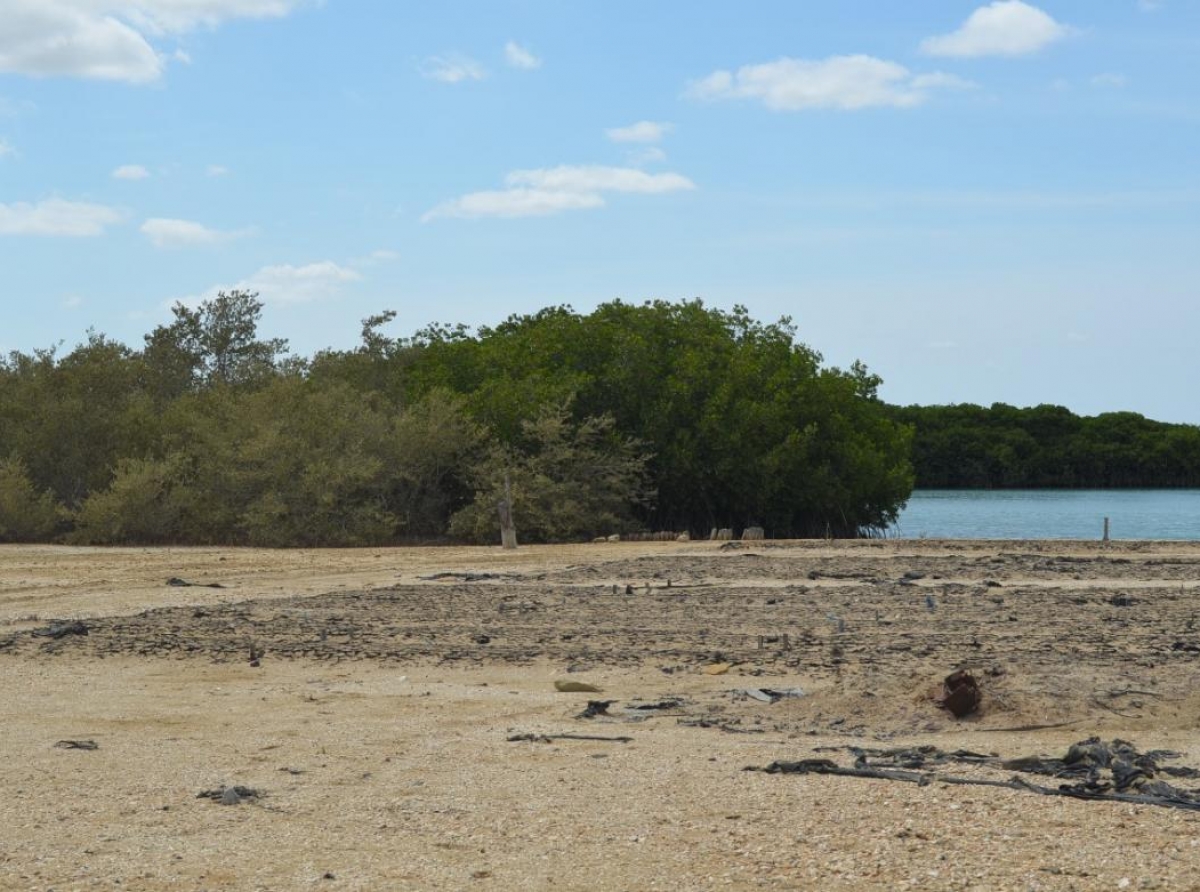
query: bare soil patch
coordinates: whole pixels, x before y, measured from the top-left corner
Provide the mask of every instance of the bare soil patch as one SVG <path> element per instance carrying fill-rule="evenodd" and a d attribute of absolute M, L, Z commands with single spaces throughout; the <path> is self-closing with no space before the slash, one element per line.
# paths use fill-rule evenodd
<path fill-rule="evenodd" d="M 852 766 L 853 749 L 928 745 L 1001 756 L 1062 755 L 1069 744 L 1093 734 L 1180 753 L 1171 764 L 1199 766 L 1200 546 L 1176 543 L 967 542 L 888 542 L 626 543 L 551 548 L 316 551 L 0 548 L 0 675 L 5 693 L 0 736 L 0 888 L 371 889 L 1198 888 L 1200 813 L 1129 803 L 1043 798 L 1012 789 L 912 784 L 841 776 L 771 775 L 742 769 L 819 756 Z M 958 720 L 933 702 L 948 672 L 968 667 L 983 688 L 979 712 Z M 1006 780 L 1013 774 L 992 762 L 956 767 L 982 779 Z M 563 679 L 593 684 L 600 692 L 560 693 Z M 74 621 L 88 634 L 49 634 Z M 589 701 L 611 701 L 583 719 Z M 55 745 L 90 740 L 96 749 Z"/>

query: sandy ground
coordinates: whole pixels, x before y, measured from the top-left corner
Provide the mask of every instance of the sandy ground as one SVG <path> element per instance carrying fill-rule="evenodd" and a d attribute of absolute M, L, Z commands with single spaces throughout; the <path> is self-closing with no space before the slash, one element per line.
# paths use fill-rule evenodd
<path fill-rule="evenodd" d="M 826 757 L 850 766 L 849 748 L 927 745 L 1004 756 L 1061 755 L 1071 743 L 1093 734 L 1180 753 L 1174 764 L 1200 767 L 1200 544 L 1113 543 L 887 541 L 766 543 L 743 549 L 710 543 L 629 543 L 548 548 L 294 551 L 0 547 L 0 889 L 504 889 L 1200 889 L 1200 811 L 1042 796 L 1012 789 L 744 771 L 780 760 Z M 984 690 L 980 712 L 958 721 L 932 702 L 944 675 L 962 665 L 974 671 Z M 234 784 L 255 788 L 261 797 L 228 807 L 196 794 Z M 39 637 L 56 620 L 83 620 L 87 636 Z M 956 765 L 943 773 L 1004 781 L 1012 771 Z M 576 734 L 629 740 L 508 740 L 521 735 Z M 559 693 L 555 680 L 592 682 L 604 693 Z M 744 692 L 763 688 L 804 692 L 767 704 Z M 612 700 L 608 716 L 577 717 L 594 699 Z M 95 741 L 95 751 L 56 747 L 63 740 Z M 166 586 L 169 577 L 223 588 Z M 635 709 L 671 698 L 667 709 Z"/>

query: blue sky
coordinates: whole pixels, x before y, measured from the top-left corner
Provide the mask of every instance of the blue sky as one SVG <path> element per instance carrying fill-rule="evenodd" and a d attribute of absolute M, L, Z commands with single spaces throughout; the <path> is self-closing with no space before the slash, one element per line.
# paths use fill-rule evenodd
<path fill-rule="evenodd" d="M 76 344 L 90 327 L 137 347 L 177 299 L 193 302 L 222 288 L 253 287 L 265 300 L 263 334 L 288 338 L 297 353 L 353 346 L 363 317 L 391 307 L 397 336 L 434 321 L 486 323 L 561 302 L 586 311 L 601 301 L 700 298 L 721 308 L 743 303 L 761 320 L 792 316 L 802 339 L 842 367 L 859 357 L 886 380 L 881 395 L 896 402 L 1060 403 L 1084 414 L 1129 408 L 1162 419 L 1199 423 L 1200 313 L 1200 2 L 1193 0 L 1082 2 L 821 2 L 540 2 L 536 0 L 412 3 L 365 0 L 0 0 L 0 351 Z"/>

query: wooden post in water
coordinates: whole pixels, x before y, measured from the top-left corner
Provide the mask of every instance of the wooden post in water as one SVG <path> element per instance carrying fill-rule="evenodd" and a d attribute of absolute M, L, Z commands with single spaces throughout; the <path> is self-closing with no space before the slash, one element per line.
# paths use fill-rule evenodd
<path fill-rule="evenodd" d="M 498 505 L 501 530 L 502 549 L 512 550 L 517 548 L 517 542 L 515 526 L 513 519 L 509 476 L 506 471 L 504 482 L 504 497 Z"/>
<path fill-rule="evenodd" d="M 1104 518 L 1103 535 L 1103 542 L 1108 543 L 1110 540 L 1110 520 L 1107 516 Z"/>

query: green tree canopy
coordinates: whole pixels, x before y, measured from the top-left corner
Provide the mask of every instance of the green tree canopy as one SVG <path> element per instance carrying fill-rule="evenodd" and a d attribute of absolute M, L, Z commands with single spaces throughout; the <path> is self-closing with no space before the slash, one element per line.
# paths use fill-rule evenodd
<path fill-rule="evenodd" d="M 728 313 L 694 301 L 679 303 L 657 301 L 635 306 L 615 300 L 584 316 L 566 307 L 551 308 L 470 333 L 461 328 L 437 327 L 420 332 L 409 344 L 418 352 L 408 368 L 410 385 L 416 393 L 434 385 L 462 392 L 473 415 L 504 443 L 519 449 L 529 436 L 524 424 L 545 408 L 569 401 L 575 421 L 611 416 L 616 430 L 642 443 L 648 455 L 649 480 L 657 495 L 654 506 L 639 513 L 649 527 L 706 531 L 713 526 L 766 525 L 773 535 L 854 535 L 883 528 L 895 519 L 911 488 L 908 430 L 890 419 L 876 395 L 877 380 L 858 364 L 848 372 L 822 366 L 822 356 L 795 340 L 796 330 L 788 318 L 769 325 L 754 321 L 742 306 Z"/>

